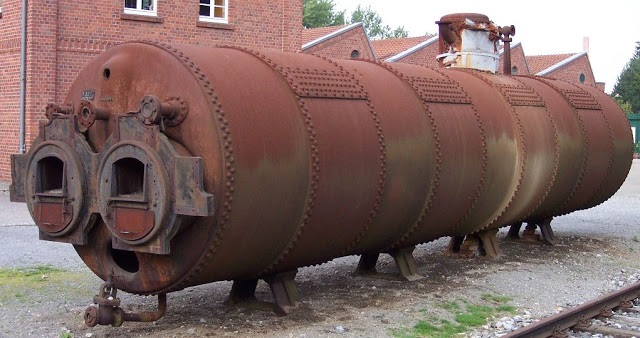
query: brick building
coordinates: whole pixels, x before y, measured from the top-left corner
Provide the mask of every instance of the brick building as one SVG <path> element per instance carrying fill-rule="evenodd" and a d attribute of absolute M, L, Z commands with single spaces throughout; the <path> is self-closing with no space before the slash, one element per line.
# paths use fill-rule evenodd
<path fill-rule="evenodd" d="M 353 23 L 355 24 L 305 29 L 302 30 L 302 52 L 332 58 L 351 59 L 364 59 L 375 60 L 377 59 L 369 39 L 365 31 L 362 23 Z"/>
<path fill-rule="evenodd" d="M 422 65 L 430 67 L 437 67 L 436 57 L 438 53 L 438 35 L 427 35 L 425 36 L 389 39 L 374 41 L 374 48 L 380 57 L 380 60 L 391 62 L 398 62 Z"/>
<path fill-rule="evenodd" d="M 519 42 L 510 46 L 511 54 L 510 53 L 511 64 L 511 73 L 514 75 L 531 75 L 524 50 L 520 42 Z M 500 52 L 499 68 L 498 69 L 500 74 L 504 73 L 503 72 L 504 60 L 504 48 Z"/>
<path fill-rule="evenodd" d="M 51 102 L 62 103 L 69 87 L 76 75 L 91 58 L 113 45 L 129 40 L 150 39 L 171 43 L 210 45 L 221 44 L 299 52 L 301 44 L 302 18 L 302 0 L 285 0 L 274 2 L 265 2 L 246 0 L 203 0 L 199 2 L 171 0 L 133 0 L 83 1 L 50 0 L 50 1 L 28 1 L 26 21 L 25 142 L 27 148 L 38 132 L 38 121 L 44 117 L 44 107 Z M 20 92 L 22 0 L 0 0 L 0 110 L 0 181 L 10 181 L 9 155 L 19 151 L 20 128 Z"/>
<path fill-rule="evenodd" d="M 551 77 L 575 83 L 580 83 L 597 87 L 604 91 L 605 83 L 596 81 L 592 69 L 587 52 L 560 54 L 548 55 L 535 55 L 526 57 L 529 68 L 532 75 Z"/>
<path fill-rule="evenodd" d="M 329 57 L 342 58 L 351 58 L 354 52 L 361 57 L 380 61 L 409 63 L 431 67 L 439 67 L 435 57 L 439 54 L 438 36 L 434 35 L 380 40 L 369 40 L 360 22 L 350 25 L 306 29 L 302 31 L 303 52 Z M 605 82 L 596 82 L 588 56 L 588 38 L 585 38 L 585 52 L 578 53 L 526 56 L 521 42 L 511 45 L 511 71 L 513 75 L 534 75 L 551 77 L 594 86 L 604 91 Z M 503 49 L 500 53 L 499 73 L 503 73 L 504 53 Z M 367 50 L 367 46 L 371 46 L 372 51 L 360 54 L 362 50 Z M 370 57 L 370 52 L 374 57 Z"/>

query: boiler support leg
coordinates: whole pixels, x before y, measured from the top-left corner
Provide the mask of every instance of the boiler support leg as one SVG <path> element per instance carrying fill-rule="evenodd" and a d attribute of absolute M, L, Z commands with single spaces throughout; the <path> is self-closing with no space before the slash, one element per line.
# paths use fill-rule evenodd
<path fill-rule="evenodd" d="M 413 281 L 418 280 L 422 278 L 417 271 L 417 266 L 414 259 L 413 254 L 414 249 L 415 251 L 415 246 L 405 248 L 395 249 L 388 253 L 393 257 L 395 262 L 398 269 L 400 278 L 407 281 Z"/>
<path fill-rule="evenodd" d="M 269 285 L 275 301 L 275 306 L 274 311 L 281 315 L 287 315 L 291 308 L 295 307 L 297 299 L 297 288 L 294 280 L 297 273 L 297 269 L 292 271 L 275 274 L 264 278 L 264 279 Z"/>
<path fill-rule="evenodd" d="M 507 235 L 506 238 L 512 240 L 518 240 L 521 238 L 520 237 L 519 233 L 523 224 L 523 222 L 519 222 L 515 224 L 512 224 L 510 227 Z"/>
<path fill-rule="evenodd" d="M 225 300 L 224 304 L 243 307 L 256 310 L 271 311 L 281 315 L 287 315 L 290 308 L 294 307 L 297 297 L 297 291 L 294 279 L 297 272 L 297 270 L 290 272 L 280 273 L 264 277 L 265 282 L 270 286 L 274 299 L 274 303 L 258 300 L 255 295 L 258 279 L 238 280 L 234 280 L 229 297 Z"/>
<path fill-rule="evenodd" d="M 491 229 L 489 230 L 485 230 L 478 233 L 477 235 L 479 238 L 481 243 L 480 247 L 482 255 L 492 258 L 496 258 L 501 257 L 502 253 L 497 241 L 497 236 L 498 229 Z"/>
<path fill-rule="evenodd" d="M 447 249 L 446 254 L 453 256 L 467 257 L 471 257 L 476 256 L 480 254 L 480 246 L 479 239 L 480 238 L 473 234 L 472 235 L 462 236 L 457 236 L 451 237 L 450 242 Z"/>
<path fill-rule="evenodd" d="M 234 280 L 231 291 L 228 297 L 224 303 L 228 305 L 248 304 L 257 302 L 255 295 L 255 291 L 258 283 L 258 279 L 251 279 L 247 280 Z"/>
<path fill-rule="evenodd" d="M 356 269 L 353 274 L 355 276 L 369 277 L 382 279 L 395 280 L 413 281 L 423 278 L 417 272 L 417 266 L 414 258 L 412 254 L 415 249 L 415 245 L 408 247 L 389 250 L 388 254 L 393 257 L 398 270 L 398 274 L 382 273 L 377 271 L 376 266 L 380 253 L 370 254 L 363 254 Z"/>
<path fill-rule="evenodd" d="M 550 245 L 554 245 L 558 244 L 559 240 L 557 238 L 554 234 L 550 224 L 552 220 L 552 218 L 548 218 L 538 223 L 541 233 L 542 241 L 546 244 Z"/>
<path fill-rule="evenodd" d="M 497 236 L 498 229 L 489 229 L 465 236 L 456 236 L 451 238 L 447 251 L 448 255 L 456 255 L 462 257 L 484 256 L 496 258 L 502 255 L 501 250 L 497 242 Z"/>
<path fill-rule="evenodd" d="M 447 250 L 446 254 L 451 255 L 457 255 L 461 254 L 462 246 L 465 240 L 465 236 L 453 236 L 455 237 L 451 237 Z"/>
<path fill-rule="evenodd" d="M 361 255 L 358 265 L 356 269 L 353 273 L 354 276 L 373 276 L 379 273 L 376 268 L 376 266 L 380 253 L 374 254 L 365 254 Z"/>
<path fill-rule="evenodd" d="M 522 238 L 524 241 L 531 242 L 537 242 L 540 240 L 539 239 L 535 233 L 537 226 L 535 222 L 529 221 L 526 226 L 524 232 L 523 230 Z"/>

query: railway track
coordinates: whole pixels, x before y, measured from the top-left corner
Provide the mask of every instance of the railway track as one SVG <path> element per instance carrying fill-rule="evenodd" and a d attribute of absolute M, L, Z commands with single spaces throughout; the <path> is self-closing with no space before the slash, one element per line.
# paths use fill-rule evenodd
<path fill-rule="evenodd" d="M 503 337 L 564 337 L 577 336 L 581 333 L 588 333 L 616 337 L 640 337 L 640 303 L 638 299 L 640 295 L 640 282 L 637 282 L 575 307 L 568 309 L 510 333 Z"/>

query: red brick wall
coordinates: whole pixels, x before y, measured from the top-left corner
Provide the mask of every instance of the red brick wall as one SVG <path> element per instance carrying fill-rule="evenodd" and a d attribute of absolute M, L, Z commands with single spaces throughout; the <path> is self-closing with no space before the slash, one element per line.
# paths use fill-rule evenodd
<path fill-rule="evenodd" d="M 516 75 L 530 75 L 528 67 L 526 62 L 526 58 L 521 43 L 515 47 L 511 49 L 511 67 L 515 66 L 518 70 Z M 504 58 L 504 54 L 500 55 L 499 68 L 499 73 L 502 74 L 503 72 Z"/>
<path fill-rule="evenodd" d="M 582 84 L 590 85 L 596 87 L 596 82 L 594 78 L 591 66 L 589 61 L 588 56 L 584 55 L 578 59 L 544 76 L 559 79 L 575 83 L 581 83 L 579 80 L 581 74 L 585 74 L 585 80 Z"/>
<path fill-rule="evenodd" d="M 8 180 L 10 171 L 9 154 L 18 152 L 19 124 L 20 70 L 20 44 L 21 0 L 3 0 L 3 7 L 2 18 L 0 18 L 0 179 L 4 181 Z"/>
<path fill-rule="evenodd" d="M 57 33 L 57 21 L 51 13 L 57 13 L 58 1 L 47 1 L 37 2 L 29 1 L 27 20 L 28 24 L 27 34 L 26 77 L 26 134 L 27 150 L 32 140 L 38 135 L 38 125 L 40 120 L 44 119 L 44 108 L 47 103 L 54 102 L 56 97 L 57 57 L 56 49 Z"/>
<path fill-rule="evenodd" d="M 44 106 L 50 102 L 62 103 L 67 91 L 77 74 L 91 58 L 115 44 L 131 40 L 150 39 L 171 43 L 209 45 L 231 45 L 254 48 L 294 51 L 300 51 L 302 23 L 302 0 L 283 0 L 275 2 L 267 2 L 247 0 L 229 0 L 229 24 L 198 23 L 198 1 L 160 0 L 157 7 L 158 16 L 150 21 L 145 17 L 134 17 L 123 14 L 123 1 L 58 0 L 54 1 L 29 1 L 27 49 L 26 140 L 27 148 L 38 133 L 38 121 L 44 117 Z M 0 129 L 0 181 L 10 181 L 9 155 L 18 151 L 19 135 L 19 64 L 21 0 L 3 0 L 3 16 L 0 20 Z"/>
<path fill-rule="evenodd" d="M 438 62 L 435 60 L 439 50 L 437 40 L 435 42 L 395 62 L 399 62 L 420 65 L 429 67 L 434 68 L 438 68 Z"/>
<path fill-rule="evenodd" d="M 303 52 L 331 58 L 350 59 L 352 51 L 357 50 L 359 53 L 359 59 L 375 59 L 365 32 L 363 26 L 359 26 L 352 29 L 304 50 Z"/>

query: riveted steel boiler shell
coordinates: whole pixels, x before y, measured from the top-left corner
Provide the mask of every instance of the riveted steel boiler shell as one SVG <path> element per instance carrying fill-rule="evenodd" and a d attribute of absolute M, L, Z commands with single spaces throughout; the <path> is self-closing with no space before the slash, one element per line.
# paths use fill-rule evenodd
<path fill-rule="evenodd" d="M 143 294 L 165 292 L 219 280 L 254 278 L 323 262 L 343 255 L 379 252 L 425 242 L 444 236 L 462 235 L 530 219 L 550 217 L 595 205 L 609 198 L 623 182 L 631 163 L 631 134 L 623 114 L 609 98 L 593 89 L 550 79 L 502 76 L 467 70 L 432 69 L 408 64 L 385 64 L 352 60 L 331 60 L 304 54 L 190 46 L 174 47 L 147 42 L 119 44 L 96 58 L 81 72 L 68 93 L 67 102 L 79 106 L 87 91 L 94 91 L 93 103 L 116 113 L 107 122 L 90 127 L 85 136 L 96 153 L 115 146 L 112 136 L 118 117 L 139 109 L 140 98 L 150 94 L 162 99 L 179 97 L 188 103 L 189 115 L 178 125 L 166 125 L 158 139 L 166 139 L 180 155 L 202 158 L 203 189 L 215 197 L 215 211 L 211 217 L 185 217 L 170 243 L 170 254 L 156 254 L 138 250 L 113 250 L 111 232 L 102 220 L 90 228 L 88 244 L 75 247 L 88 266 L 104 279 L 114 270 L 116 286 L 126 291 Z"/>

